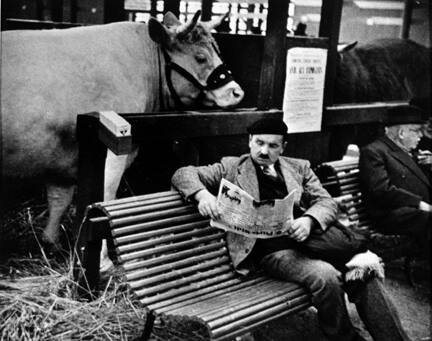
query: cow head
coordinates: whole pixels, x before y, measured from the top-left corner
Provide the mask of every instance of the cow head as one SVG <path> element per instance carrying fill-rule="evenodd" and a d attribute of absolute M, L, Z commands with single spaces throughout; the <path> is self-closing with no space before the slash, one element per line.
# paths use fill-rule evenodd
<path fill-rule="evenodd" d="M 185 106 L 190 106 L 198 101 L 202 104 L 209 107 L 216 106 L 224 108 L 236 105 L 242 100 L 244 93 L 240 87 L 232 78 L 231 73 L 222 62 L 217 45 L 210 32 L 225 19 L 226 15 L 215 21 L 203 22 L 198 21 L 201 12 L 199 10 L 189 22 L 183 24 L 169 11 L 164 17 L 162 24 L 152 17 L 149 22 L 149 32 L 151 39 L 160 45 L 165 58 L 167 83 L 172 95 Z"/>

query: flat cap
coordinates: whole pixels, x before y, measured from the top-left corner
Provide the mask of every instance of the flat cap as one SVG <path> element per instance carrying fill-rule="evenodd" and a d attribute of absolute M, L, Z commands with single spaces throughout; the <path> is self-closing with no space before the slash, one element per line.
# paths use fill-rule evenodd
<path fill-rule="evenodd" d="M 403 105 L 399 106 L 390 107 L 387 111 L 388 115 L 386 119 L 385 124 L 388 126 L 406 124 L 421 124 L 425 123 L 426 119 L 425 111 L 416 106 L 410 105 Z"/>
<path fill-rule="evenodd" d="M 281 135 L 285 137 L 287 134 L 288 128 L 286 124 L 280 119 L 270 118 L 264 118 L 257 121 L 250 125 L 247 129 L 248 133 L 253 135 L 256 134 L 270 134 Z"/>

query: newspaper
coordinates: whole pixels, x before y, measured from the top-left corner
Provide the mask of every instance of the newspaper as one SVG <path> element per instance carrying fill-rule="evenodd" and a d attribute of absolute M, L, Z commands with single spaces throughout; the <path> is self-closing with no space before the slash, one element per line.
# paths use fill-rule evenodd
<path fill-rule="evenodd" d="M 220 184 L 217 202 L 221 215 L 219 221 L 211 220 L 211 226 L 253 238 L 272 238 L 286 234 L 293 220 L 293 213 L 294 197 L 295 190 L 290 192 L 284 199 L 279 199 L 260 201 L 255 200 L 253 197 L 239 187 L 223 178 Z"/>

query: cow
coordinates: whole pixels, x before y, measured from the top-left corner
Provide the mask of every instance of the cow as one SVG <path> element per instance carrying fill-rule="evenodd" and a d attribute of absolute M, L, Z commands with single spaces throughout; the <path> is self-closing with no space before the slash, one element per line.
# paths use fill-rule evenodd
<path fill-rule="evenodd" d="M 430 49 L 415 42 L 407 39 L 388 38 L 386 39 L 378 39 L 356 46 L 356 42 L 339 46 L 334 95 L 334 103 L 346 103 L 369 102 L 396 100 L 405 100 L 415 97 L 425 97 L 430 96 L 430 69 L 431 53 Z"/>
<path fill-rule="evenodd" d="M 77 176 L 77 142 L 75 138 L 76 114 L 94 111 L 109 110 L 117 112 L 140 113 L 199 106 L 227 108 L 238 104 L 244 96 L 243 90 L 233 79 L 231 73 L 222 62 L 218 47 L 210 32 L 227 16 L 214 21 L 204 22 L 199 21 L 201 11 L 197 11 L 191 20 L 183 24 L 170 12 L 165 15 L 162 23 L 151 17 L 148 23 L 124 22 L 59 30 L 17 31 L 2 31 L 1 92 L 3 175 L 8 178 L 43 178 L 46 183 L 49 217 L 42 237 L 47 243 L 58 244 L 60 219 L 72 200 Z M 128 156 L 116 156 L 108 151 L 106 163 L 104 200 L 113 199 L 124 170 L 136 154 L 136 151 Z"/>

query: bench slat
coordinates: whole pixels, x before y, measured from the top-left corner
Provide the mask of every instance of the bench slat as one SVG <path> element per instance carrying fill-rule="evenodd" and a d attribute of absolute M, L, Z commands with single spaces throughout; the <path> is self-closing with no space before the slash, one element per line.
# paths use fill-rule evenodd
<path fill-rule="evenodd" d="M 158 288 L 161 288 L 161 285 L 174 282 L 174 285 L 178 285 L 180 280 L 181 281 L 187 276 L 194 273 L 203 274 L 199 271 L 205 271 L 210 268 L 213 268 L 225 265 L 230 269 L 229 264 L 230 259 L 226 256 L 218 258 L 208 261 L 203 262 L 199 264 L 177 269 L 174 269 L 169 272 L 154 276 L 145 279 L 137 280 L 133 280 L 129 281 L 130 287 L 136 289 L 152 285 L 158 285 Z"/>
<path fill-rule="evenodd" d="M 229 315 L 240 310 L 243 310 L 250 306 L 254 306 L 259 303 L 276 298 L 280 300 L 282 296 L 287 297 L 285 296 L 295 292 L 300 293 L 299 289 L 303 294 L 304 290 L 297 285 L 293 287 L 284 282 L 273 280 L 265 282 L 248 287 L 243 288 L 234 292 L 229 291 L 217 297 L 213 297 L 194 304 L 191 306 L 186 306 L 170 312 L 170 314 L 185 315 L 195 315 L 201 318 L 207 322 L 218 319 L 224 316 Z"/>
<path fill-rule="evenodd" d="M 260 276 L 261 277 L 241 278 L 237 277 L 237 278 L 229 282 L 227 282 L 213 286 L 207 287 L 203 289 L 177 297 L 173 299 L 161 302 L 159 305 L 155 305 L 155 308 L 158 308 L 161 313 L 167 313 L 172 314 L 176 309 L 202 301 L 207 299 L 225 294 L 228 291 L 232 292 L 247 287 L 258 284 L 262 282 L 267 282 L 272 280 L 266 277 Z"/>
<path fill-rule="evenodd" d="M 109 209 L 110 207 L 114 207 L 121 204 L 129 203 L 137 201 L 145 201 L 157 198 L 170 197 L 181 197 L 179 193 L 175 191 L 163 191 L 165 192 L 160 192 L 142 195 L 118 199 L 110 200 L 112 201 L 106 201 L 102 203 L 104 208 Z"/>
<path fill-rule="evenodd" d="M 117 247 L 118 252 L 122 255 L 122 254 L 141 249 L 145 248 L 156 247 L 157 245 L 161 245 L 189 238 L 196 237 L 207 234 L 211 234 L 215 232 L 215 228 L 211 227 L 197 229 L 179 234 L 173 234 L 144 241 L 131 243 L 130 244 L 122 245 Z"/>
<path fill-rule="evenodd" d="M 270 314 L 274 314 L 273 308 L 279 309 L 282 305 L 282 309 L 289 308 L 291 304 L 293 305 L 299 302 L 306 302 L 311 298 L 301 289 L 287 293 L 281 293 L 282 296 L 269 299 L 262 301 L 260 296 L 255 304 L 255 300 L 252 300 L 241 309 L 234 309 L 234 312 L 229 313 L 230 309 L 223 311 L 224 316 L 211 321 L 206 321 L 212 330 L 221 327 L 222 327 L 230 323 L 236 323 L 240 319 L 249 317 L 252 318 L 256 318 L 254 315 L 268 309 Z M 304 295 L 299 296 L 302 292 Z"/>
<path fill-rule="evenodd" d="M 138 215 L 130 217 L 125 217 L 113 219 L 111 221 L 111 226 L 116 227 L 123 226 L 127 224 L 134 224 L 134 223 L 150 221 L 171 217 L 186 213 L 196 212 L 196 208 L 192 205 L 189 205 L 176 208 L 164 210 L 143 214 Z"/>
<path fill-rule="evenodd" d="M 217 288 L 222 287 L 228 282 L 239 279 L 239 276 L 234 273 L 235 272 L 230 272 L 207 279 L 190 284 L 179 289 L 168 291 L 162 294 L 158 294 L 156 295 L 143 298 L 140 301 L 151 309 L 156 309 L 160 305 L 165 306 L 167 300 L 177 297 L 181 298 L 182 295 L 193 294 L 201 290 L 205 291 L 205 289 L 210 288 Z M 139 293 L 135 293 L 139 296 Z"/>
<path fill-rule="evenodd" d="M 292 312 L 300 310 L 310 305 L 310 296 L 306 294 L 305 295 L 295 299 L 286 301 L 274 306 L 243 318 L 239 319 L 236 321 L 225 325 L 218 328 L 214 329 L 212 335 L 216 338 L 220 337 L 231 332 L 237 329 L 242 327 L 240 326 L 260 325 L 262 321 L 266 321 L 266 319 L 273 320 L 277 316 L 282 316 Z"/>
<path fill-rule="evenodd" d="M 171 227 L 166 227 L 162 229 L 152 230 L 150 231 L 137 233 L 129 235 L 121 236 L 116 238 L 116 245 L 119 245 L 132 242 L 137 241 L 154 238 L 161 236 L 189 231 L 195 229 L 208 227 L 209 224 L 207 220 L 203 220 L 199 221 L 186 223 L 188 224 L 175 225 Z"/>
<path fill-rule="evenodd" d="M 153 222 L 149 222 L 116 228 L 112 229 L 112 234 L 114 238 L 118 237 L 125 234 L 132 234 L 152 230 L 156 228 L 166 227 L 181 223 L 208 220 L 203 218 L 199 213 L 195 212 L 191 214 L 181 215 L 176 217 L 172 217 L 158 220 Z"/>
<path fill-rule="evenodd" d="M 203 254 L 199 256 L 183 258 L 182 260 L 170 263 L 166 262 L 160 266 L 149 268 L 142 268 L 142 270 L 136 271 L 129 273 L 125 276 L 128 281 L 133 281 L 145 277 L 155 276 L 155 275 L 169 271 L 172 271 L 179 268 L 183 268 L 189 265 L 198 263 L 212 259 L 219 258 L 226 254 L 226 249 L 221 249 L 215 251 Z"/>
<path fill-rule="evenodd" d="M 229 265 L 224 265 L 220 267 L 199 273 L 190 276 L 186 278 L 179 279 L 174 283 L 171 282 L 159 285 L 157 287 L 153 287 L 141 289 L 134 289 L 138 296 L 145 296 L 153 294 L 158 293 L 184 285 L 191 284 L 197 281 L 201 281 L 213 277 L 213 276 L 232 271 L 232 267 Z"/>
<path fill-rule="evenodd" d="M 171 200 L 167 202 L 161 202 L 153 204 L 147 205 L 137 205 L 134 207 L 129 206 L 126 208 L 115 210 L 109 212 L 112 219 L 127 216 L 132 216 L 140 214 L 149 213 L 149 212 L 158 211 L 171 208 L 184 207 L 184 202 L 180 198 L 173 201 Z"/>
<path fill-rule="evenodd" d="M 219 233 L 215 233 L 209 236 L 198 238 L 191 240 L 160 246 L 156 250 L 156 248 L 147 249 L 133 252 L 126 254 L 121 255 L 117 255 L 121 263 L 135 259 L 144 258 L 155 254 L 156 253 L 161 253 L 170 251 L 175 250 L 179 250 L 184 249 L 190 247 L 195 247 L 203 243 L 210 242 L 224 238 L 224 233 L 220 232 Z"/>
<path fill-rule="evenodd" d="M 224 341 L 231 340 L 238 335 L 242 335 L 251 330 L 287 315 L 294 314 L 303 310 L 304 310 L 312 305 L 309 301 L 304 302 L 302 301 L 298 302 L 293 300 L 295 304 L 292 308 L 286 309 L 282 309 L 272 314 L 266 314 L 269 316 L 265 317 L 260 316 L 256 319 L 243 319 L 237 323 L 233 323 L 227 326 L 220 333 L 217 329 L 213 334 L 213 341 Z"/>
<path fill-rule="evenodd" d="M 150 268 L 163 264 L 191 257 L 195 257 L 200 255 L 204 253 L 211 252 L 215 250 L 224 249 L 227 253 L 226 247 L 226 243 L 223 241 L 219 241 L 214 243 L 200 246 L 192 248 L 187 250 L 166 254 L 161 257 L 156 257 L 144 260 L 129 262 L 123 264 L 123 268 L 126 272 L 130 272 L 137 269 L 142 269 L 147 268 L 150 272 Z"/>
<path fill-rule="evenodd" d="M 128 202 L 120 203 L 114 203 L 106 207 L 106 210 L 111 213 L 120 210 L 137 207 L 142 206 L 147 206 L 155 204 L 175 201 L 180 200 L 184 203 L 181 197 L 178 193 L 171 194 L 173 195 L 149 199 L 145 198 L 140 200 L 140 197 L 131 197 Z M 132 200 L 131 198 L 136 198 Z"/>

